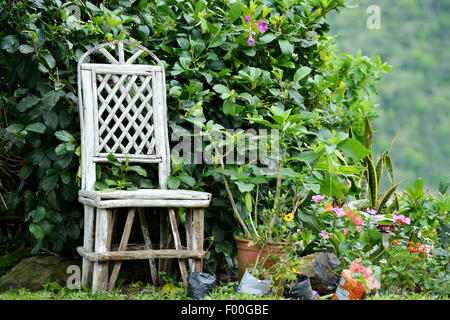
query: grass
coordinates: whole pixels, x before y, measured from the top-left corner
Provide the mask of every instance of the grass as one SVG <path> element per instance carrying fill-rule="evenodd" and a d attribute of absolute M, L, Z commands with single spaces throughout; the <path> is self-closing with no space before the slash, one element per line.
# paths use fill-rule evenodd
<path fill-rule="evenodd" d="M 31 291 L 26 289 L 16 290 L 10 290 L 0 294 L 0 300 L 191 300 L 186 290 L 181 282 L 176 285 L 173 283 L 169 283 L 160 288 L 156 288 L 152 285 L 139 282 L 128 285 L 123 285 L 118 288 L 114 289 L 112 293 L 99 292 L 93 295 L 89 288 L 74 289 L 70 289 L 66 287 L 61 287 L 55 283 L 48 283 L 43 290 L 37 291 Z M 220 285 L 215 287 L 212 293 L 204 298 L 204 300 L 287 300 L 284 298 L 271 295 L 261 297 L 240 293 L 236 293 L 238 282 L 221 282 Z M 406 295 L 386 294 L 382 295 L 378 294 L 367 297 L 366 300 L 449 300 L 449 296 L 443 297 L 438 297 L 427 294 L 421 294 L 409 293 Z M 318 300 L 330 300 L 332 295 L 321 296 Z"/>
<path fill-rule="evenodd" d="M 132 284 L 114 289 L 112 293 L 99 292 L 93 295 L 88 288 L 82 288 L 78 290 L 70 289 L 66 287 L 61 287 L 55 283 L 48 283 L 43 290 L 37 291 L 32 291 L 24 289 L 18 290 L 10 290 L 0 294 L 0 300 L 191 300 L 187 291 L 181 282 L 176 285 L 169 283 L 160 288 L 156 288 L 149 284 L 145 285 L 141 282 L 137 282 Z M 252 295 L 240 293 L 236 293 L 238 282 L 227 282 L 215 287 L 210 295 L 204 298 L 207 300 L 281 300 L 284 299 L 276 296 L 257 297 Z"/>

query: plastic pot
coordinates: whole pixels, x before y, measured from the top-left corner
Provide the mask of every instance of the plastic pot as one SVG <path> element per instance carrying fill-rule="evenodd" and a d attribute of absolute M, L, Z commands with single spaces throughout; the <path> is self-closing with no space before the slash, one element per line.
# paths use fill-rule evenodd
<path fill-rule="evenodd" d="M 200 272 L 191 272 L 188 276 L 188 296 L 195 300 L 198 300 L 211 293 L 216 283 L 216 276 L 208 273 Z"/>
<path fill-rule="evenodd" d="M 246 269 L 236 291 L 236 292 L 241 293 L 245 293 L 254 295 L 259 296 L 263 296 L 269 294 L 271 285 L 272 279 L 260 280 L 256 278 L 250 274 L 249 269 Z"/>
<path fill-rule="evenodd" d="M 352 270 L 344 269 L 341 274 L 341 278 L 335 293 L 332 298 L 332 300 L 362 300 L 364 296 L 365 292 L 365 287 L 359 282 L 352 278 Z"/>
<path fill-rule="evenodd" d="M 311 285 L 310 278 L 306 275 L 297 275 L 297 282 L 293 284 L 284 284 L 284 295 L 286 298 L 306 300 L 315 300 L 315 299 Z"/>

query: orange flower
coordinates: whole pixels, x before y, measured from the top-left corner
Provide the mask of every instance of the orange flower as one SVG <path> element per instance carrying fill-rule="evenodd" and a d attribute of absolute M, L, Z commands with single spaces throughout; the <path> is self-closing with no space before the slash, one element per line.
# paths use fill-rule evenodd
<path fill-rule="evenodd" d="M 416 243 L 416 246 L 419 247 L 423 247 L 423 245 L 419 243 Z"/>
<path fill-rule="evenodd" d="M 394 244 L 399 244 L 401 243 L 397 240 L 395 239 L 391 242 Z"/>
<path fill-rule="evenodd" d="M 427 256 L 426 252 L 422 249 L 419 249 L 418 252 L 420 254 L 425 254 L 423 255 Z"/>
<path fill-rule="evenodd" d="M 415 244 L 415 243 L 410 241 L 410 242 L 407 243 L 411 246 L 414 246 Z"/>
<path fill-rule="evenodd" d="M 415 256 L 415 260 L 418 260 L 419 259 L 418 256 Z"/>
<path fill-rule="evenodd" d="M 331 203 L 327 203 L 324 207 L 324 211 L 327 212 L 332 210 L 333 208 L 332 204 Z"/>
<path fill-rule="evenodd" d="M 410 246 L 408 247 L 408 251 L 412 252 L 410 253 L 415 253 L 416 251 L 416 249 L 414 247 Z"/>

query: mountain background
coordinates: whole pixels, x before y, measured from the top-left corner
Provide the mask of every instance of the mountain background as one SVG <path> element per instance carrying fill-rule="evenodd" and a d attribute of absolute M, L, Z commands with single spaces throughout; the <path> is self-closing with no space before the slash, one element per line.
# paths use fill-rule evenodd
<path fill-rule="evenodd" d="M 330 35 L 336 36 L 337 49 L 355 56 L 360 48 L 363 55 L 372 56 L 380 55 L 381 59 L 393 66 L 393 70 L 383 76 L 381 81 L 377 83 L 378 94 L 377 99 L 379 118 L 372 122 L 374 129 L 374 149 L 376 157 L 389 145 L 393 138 L 397 136 L 391 152 L 396 182 L 401 182 L 399 189 L 411 186 L 417 177 L 423 178 L 425 187 L 437 192 L 440 176 L 448 176 L 450 172 L 450 45 L 450 0 L 359 0 L 359 7 L 343 9 L 339 14 L 329 14 Z M 373 16 L 374 12 L 369 9 L 371 5 L 380 9 L 380 29 L 370 29 L 367 23 Z M 387 178 L 383 176 L 382 181 L 385 187 Z"/>

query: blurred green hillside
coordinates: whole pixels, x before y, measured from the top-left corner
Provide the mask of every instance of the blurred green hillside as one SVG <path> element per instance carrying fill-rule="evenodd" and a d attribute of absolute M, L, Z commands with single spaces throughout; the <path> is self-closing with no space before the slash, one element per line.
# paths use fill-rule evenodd
<path fill-rule="evenodd" d="M 382 81 L 376 85 L 379 92 L 378 100 L 380 117 L 372 123 L 376 130 L 374 134 L 374 149 L 378 155 L 391 141 L 394 137 L 398 136 L 391 153 L 397 182 L 403 181 L 400 189 L 412 184 L 416 177 L 423 177 L 426 187 L 436 191 L 441 176 L 450 175 L 450 47 L 450 0 L 359 0 L 359 7 L 342 10 L 340 14 L 329 15 L 331 34 L 336 36 L 336 43 L 339 50 L 355 55 L 360 48 L 363 55 L 373 56 L 378 55 L 394 67 L 392 72 L 383 76 Z M 373 15 L 373 11 L 368 13 L 367 9 L 374 5 L 380 7 L 381 29 L 371 29 L 367 28 L 367 22 Z"/>

